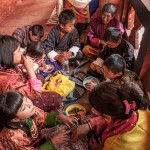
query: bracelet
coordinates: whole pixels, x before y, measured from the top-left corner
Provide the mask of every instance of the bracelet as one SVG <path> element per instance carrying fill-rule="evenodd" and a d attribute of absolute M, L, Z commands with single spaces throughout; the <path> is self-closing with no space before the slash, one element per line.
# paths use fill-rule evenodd
<path fill-rule="evenodd" d="M 86 120 L 86 124 L 87 123 L 90 130 L 91 131 L 92 131 L 91 127 L 88 120 L 87 122 Z"/>

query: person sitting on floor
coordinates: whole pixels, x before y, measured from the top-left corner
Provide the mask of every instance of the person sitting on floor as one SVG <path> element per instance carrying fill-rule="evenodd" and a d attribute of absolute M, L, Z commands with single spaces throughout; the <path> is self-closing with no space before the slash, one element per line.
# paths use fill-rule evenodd
<path fill-rule="evenodd" d="M 38 24 L 34 25 L 30 26 L 32 25 L 27 25 L 20 27 L 17 28 L 12 34 L 13 37 L 17 39 L 20 43 L 20 46 L 23 48 L 27 47 L 27 45 L 34 41 L 40 41 L 44 34 L 44 31 L 43 26 L 42 26 Z"/>
<path fill-rule="evenodd" d="M 114 83 L 118 84 L 119 85 L 129 85 L 127 86 L 132 87 L 136 89 L 139 93 L 139 94 L 143 96 L 144 94 L 143 89 L 143 85 L 138 76 L 136 73 L 127 69 L 126 68 L 126 63 L 123 57 L 118 54 L 113 54 L 105 60 L 103 64 L 104 70 L 104 76 L 106 79 L 107 82 L 107 79 Z"/>
<path fill-rule="evenodd" d="M 73 131 L 72 138 L 74 140 L 79 137 L 83 137 L 87 135 L 90 131 L 95 134 L 98 140 L 96 140 L 93 135 L 89 142 L 91 150 L 122 150 L 120 149 L 129 150 L 133 149 L 140 150 L 149 150 L 150 146 L 150 127 L 149 129 L 150 123 L 150 112 L 147 108 L 147 103 L 144 97 L 140 96 L 136 89 L 125 86 L 120 86 L 112 82 L 103 82 L 99 86 L 95 87 L 90 93 L 89 98 L 90 105 L 91 104 L 101 116 L 96 117 L 91 119 L 85 124 L 80 126 Z"/>
<path fill-rule="evenodd" d="M 27 46 L 27 49 L 25 55 L 30 56 L 30 58 L 34 61 L 32 62 L 36 62 L 37 63 L 39 67 L 39 71 L 43 71 L 46 72 L 50 69 L 50 65 L 49 64 L 49 68 L 46 64 L 44 59 L 45 55 L 46 57 L 43 45 L 41 42 L 33 42 L 31 43 Z"/>
<path fill-rule="evenodd" d="M 52 109 L 56 109 L 60 108 L 63 98 L 58 94 L 54 92 L 42 92 L 41 88 L 44 84 L 40 81 L 43 79 L 41 76 L 36 76 L 36 75 L 33 68 L 33 63 L 32 59 L 28 56 L 23 56 L 20 50 L 20 45 L 17 39 L 7 35 L 0 35 L 0 86 L 0 94 L 11 90 L 16 90 L 23 94 L 26 97 L 32 100 L 33 100 L 33 104 L 37 106 L 46 111 L 50 111 Z M 22 71 L 18 64 L 23 64 L 26 70 L 26 74 Z M 41 77 L 41 80 L 37 79 Z"/>
<path fill-rule="evenodd" d="M 92 21 L 90 25 L 90 30 L 88 34 L 88 39 L 90 43 L 90 45 L 86 45 L 83 49 L 82 51 L 84 55 L 90 58 L 97 58 L 97 57 L 103 48 L 106 44 L 104 40 L 103 41 L 103 37 L 105 33 L 106 29 L 108 29 L 110 27 L 114 27 L 120 30 L 120 31 L 123 36 L 124 30 L 122 23 L 118 21 L 115 17 L 115 13 L 117 8 L 116 9 L 116 5 L 112 3 L 107 3 L 103 6 L 102 10 L 102 14 L 100 18 L 96 18 L 93 20 Z"/>
<path fill-rule="evenodd" d="M 103 38 L 107 45 L 106 45 L 104 49 L 99 55 L 97 59 L 91 63 L 90 68 L 94 71 L 98 72 L 100 74 L 104 74 L 102 73 L 103 69 L 103 63 L 110 55 L 115 54 L 119 54 L 125 59 L 126 63 L 126 67 L 129 69 L 131 69 L 133 66 L 133 61 L 134 57 L 133 46 L 128 42 L 121 37 L 121 33 L 120 30 L 113 27 L 111 27 L 107 29 Z"/>
<path fill-rule="evenodd" d="M 47 141 L 46 141 L 41 133 L 41 129 L 46 126 L 53 127 L 51 126 L 55 126 L 58 124 L 58 120 L 60 120 L 66 125 L 68 129 L 72 127 L 77 120 L 75 117 L 69 117 L 62 114 L 59 114 L 55 112 L 52 112 L 48 113 L 34 106 L 31 100 L 26 97 L 23 96 L 20 92 L 16 91 L 10 91 L 8 92 L 4 92 L 4 93 L 0 95 L 0 125 L 3 127 L 1 132 L 0 133 L 0 149 L 3 150 L 9 149 L 10 150 L 48 150 L 48 149 L 52 150 L 56 150 L 55 145 L 59 144 L 63 144 L 64 142 L 68 140 L 66 136 L 70 133 L 70 130 L 63 132 L 57 133 L 54 137 Z"/>
<path fill-rule="evenodd" d="M 69 10 L 65 9 L 67 10 L 62 11 L 59 16 L 59 25 L 55 26 L 49 33 L 47 37 L 43 43 L 45 50 L 46 53 L 51 62 L 57 61 L 61 63 L 62 65 L 65 61 L 65 60 L 69 59 L 69 61 L 73 61 L 82 58 L 83 53 L 79 51 L 80 47 L 79 36 L 77 31 L 75 27 L 74 29 L 75 20 L 75 16 L 73 12 Z"/>

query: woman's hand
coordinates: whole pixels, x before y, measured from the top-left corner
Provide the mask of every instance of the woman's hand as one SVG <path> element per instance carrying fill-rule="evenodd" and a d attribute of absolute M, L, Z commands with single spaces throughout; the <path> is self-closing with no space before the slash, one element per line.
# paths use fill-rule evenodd
<path fill-rule="evenodd" d="M 69 129 L 74 126 L 74 122 L 78 124 L 78 121 L 76 117 L 70 116 L 69 117 L 62 114 L 58 115 L 58 118 L 62 120 L 62 121 Z"/>
<path fill-rule="evenodd" d="M 73 141 L 77 139 L 78 138 L 85 136 L 90 132 L 90 128 L 89 128 L 88 124 L 84 124 L 82 125 L 81 125 L 78 127 L 73 131 L 72 132 L 72 136 L 71 137 Z"/>
<path fill-rule="evenodd" d="M 93 150 L 102 150 L 100 138 L 98 138 L 98 142 L 100 143 L 97 143 L 97 142 L 93 135 L 92 136 L 89 143 L 90 145 L 90 149 Z"/>
<path fill-rule="evenodd" d="M 22 56 L 22 62 L 27 71 L 33 69 L 33 63 L 32 59 L 28 56 Z"/>
<path fill-rule="evenodd" d="M 69 131 L 64 131 L 66 132 L 62 132 L 54 136 L 51 140 L 54 145 L 56 144 L 60 144 L 66 142 L 68 140 L 67 135 L 71 132 Z"/>
<path fill-rule="evenodd" d="M 33 63 L 32 59 L 28 56 L 22 56 L 22 62 L 28 74 L 29 78 L 36 78 L 36 77 L 33 67 Z"/>

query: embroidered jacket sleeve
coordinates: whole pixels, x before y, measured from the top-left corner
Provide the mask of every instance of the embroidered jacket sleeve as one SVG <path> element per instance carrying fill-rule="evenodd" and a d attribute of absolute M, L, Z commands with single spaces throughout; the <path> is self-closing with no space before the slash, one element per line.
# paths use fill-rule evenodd
<path fill-rule="evenodd" d="M 32 100 L 34 100 L 40 98 L 41 94 L 41 91 L 40 90 L 42 86 L 42 82 L 40 80 L 32 78 L 29 81 L 26 76 L 21 70 L 20 68 L 18 73 L 17 74 L 15 70 L 11 69 L 8 70 L 0 70 L 1 75 L 0 76 L 0 83 L 1 87 L 0 89 L 0 93 L 11 90 L 16 90 L 20 92 L 25 96 L 31 99 Z"/>
<path fill-rule="evenodd" d="M 38 126 L 42 126 L 39 128 L 43 128 L 45 125 L 51 127 L 56 126 L 58 122 L 57 121 L 58 117 L 58 113 L 52 112 L 49 113 L 45 112 L 42 110 L 36 107 L 35 106 L 36 110 L 36 113 L 38 117 L 36 117 L 36 123 Z M 53 144 L 51 140 L 48 140 L 48 141 L 41 145 L 40 148 L 42 150 L 50 149 L 51 150 L 56 150 L 54 145 Z"/>
<path fill-rule="evenodd" d="M 107 126 L 107 124 L 104 118 L 100 116 L 98 117 L 97 117 L 90 119 L 90 123 L 92 127 L 92 131 L 94 131 L 94 132 L 97 136 L 101 134 Z"/>

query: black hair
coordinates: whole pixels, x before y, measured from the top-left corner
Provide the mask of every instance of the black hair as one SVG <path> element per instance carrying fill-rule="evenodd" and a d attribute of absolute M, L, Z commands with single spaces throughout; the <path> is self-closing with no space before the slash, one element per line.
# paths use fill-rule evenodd
<path fill-rule="evenodd" d="M 28 44 L 26 54 L 27 54 L 32 57 L 34 58 L 38 58 L 42 57 L 42 56 L 44 52 L 44 48 L 41 42 L 37 41 L 39 42 L 30 42 L 32 43 Z"/>
<path fill-rule="evenodd" d="M 32 35 L 37 36 L 39 36 L 41 39 L 44 35 L 44 30 L 42 25 L 37 24 L 32 26 L 29 28 L 29 31 L 32 31 Z"/>
<path fill-rule="evenodd" d="M 66 9 L 62 11 L 59 16 L 59 23 L 65 26 L 68 22 L 71 22 L 75 20 L 75 17 L 74 13 L 70 10 Z"/>
<path fill-rule="evenodd" d="M 108 41 L 116 43 L 120 40 L 121 40 L 122 36 L 121 35 L 120 29 L 115 28 L 113 27 L 109 27 L 106 31 L 104 35 L 103 39 L 106 43 Z"/>
<path fill-rule="evenodd" d="M 28 126 L 26 124 L 22 124 L 22 126 L 20 122 L 12 122 L 11 120 L 17 117 L 16 116 L 16 115 L 23 102 L 23 96 L 20 92 L 16 91 L 10 91 L 8 92 L 2 93 L 0 96 L 0 125 L 7 128 L 12 129 L 20 129 L 26 132 L 28 136 L 31 136 L 30 130 Z"/>
<path fill-rule="evenodd" d="M 19 43 L 17 39 L 11 36 L 7 35 L 0 35 L 0 68 L 4 70 L 12 68 L 16 70 L 17 71 L 18 71 L 16 66 L 13 62 L 13 55 L 15 54 L 13 54 L 16 50 L 20 44 Z"/>
<path fill-rule="evenodd" d="M 109 70 L 115 74 L 116 74 L 120 72 L 124 73 L 126 67 L 126 63 L 124 59 L 121 55 L 117 54 L 113 54 L 107 58 L 104 62 L 103 65 L 107 67 L 108 69 Z"/>
<path fill-rule="evenodd" d="M 133 112 L 133 111 L 131 108 L 129 114 L 125 114 L 126 107 L 125 106 L 123 102 L 123 100 L 127 100 L 129 103 L 130 104 L 134 101 L 136 102 L 137 106 L 136 105 L 136 110 L 141 109 L 146 109 L 147 107 L 147 103 L 144 97 L 140 96 L 140 94 L 134 88 L 130 88 L 128 85 L 120 86 L 112 82 L 103 82 L 92 90 L 89 95 L 89 100 L 92 106 L 98 111 L 103 114 L 105 114 L 111 116 L 116 119 L 126 119 L 130 118 Z"/>
<path fill-rule="evenodd" d="M 117 9 L 115 4 L 113 3 L 107 3 L 103 6 L 102 11 L 102 13 L 105 12 L 111 13 L 112 17 L 113 17 L 116 11 L 116 9 Z"/>

